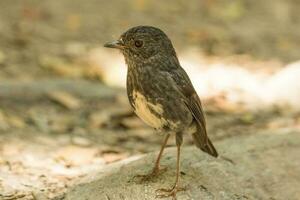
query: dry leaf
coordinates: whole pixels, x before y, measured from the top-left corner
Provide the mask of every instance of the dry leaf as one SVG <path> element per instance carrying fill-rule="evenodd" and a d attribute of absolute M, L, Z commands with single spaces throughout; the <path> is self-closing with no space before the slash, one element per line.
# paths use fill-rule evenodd
<path fill-rule="evenodd" d="M 92 162 L 95 156 L 96 157 L 98 150 L 94 148 L 85 148 L 72 145 L 69 145 L 59 149 L 55 157 L 56 157 L 56 160 L 61 161 L 62 161 L 68 166 L 78 166 L 86 164 L 92 163 Z"/>
<path fill-rule="evenodd" d="M 106 153 L 102 155 L 102 156 L 106 163 L 110 163 L 118 161 L 127 157 L 128 157 L 128 154 L 124 153 Z"/>
<path fill-rule="evenodd" d="M 51 100 L 63 106 L 68 109 L 72 110 L 74 109 L 78 109 L 80 107 L 81 103 L 81 101 L 77 98 L 69 93 L 61 91 L 55 91 L 50 93 L 49 92 L 48 96 Z"/>

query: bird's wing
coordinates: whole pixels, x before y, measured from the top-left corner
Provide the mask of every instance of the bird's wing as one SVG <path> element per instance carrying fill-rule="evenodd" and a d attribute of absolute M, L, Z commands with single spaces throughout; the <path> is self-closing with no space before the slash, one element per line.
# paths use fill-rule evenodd
<path fill-rule="evenodd" d="M 172 77 L 178 88 L 184 97 L 184 101 L 187 106 L 191 112 L 198 125 L 200 136 L 199 140 L 200 140 L 202 144 L 207 144 L 208 140 L 206 128 L 206 123 L 203 110 L 200 99 L 197 94 L 188 76 L 184 70 L 180 67 L 175 70 L 173 70 L 170 73 Z"/>
<path fill-rule="evenodd" d="M 217 158 L 218 154 L 212 143 L 209 139 L 207 135 L 206 127 L 206 123 L 203 109 L 200 100 L 188 76 L 183 68 L 179 67 L 176 69 L 170 70 L 166 73 L 167 81 L 171 81 L 174 86 L 174 91 L 177 91 L 192 114 L 196 122 L 197 126 L 197 131 L 192 134 L 196 145 L 199 148 L 203 151 Z"/>
<path fill-rule="evenodd" d="M 204 114 L 202 106 L 199 98 L 195 91 L 191 94 L 189 94 L 188 101 L 186 104 L 188 106 L 192 113 L 199 126 L 201 136 L 200 140 L 201 140 L 203 144 L 206 144 L 208 140 L 206 128 L 206 123 Z"/>

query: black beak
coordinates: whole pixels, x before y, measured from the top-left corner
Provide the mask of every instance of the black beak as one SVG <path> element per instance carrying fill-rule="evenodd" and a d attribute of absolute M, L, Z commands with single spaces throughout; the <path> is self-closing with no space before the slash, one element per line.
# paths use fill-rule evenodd
<path fill-rule="evenodd" d="M 115 41 L 106 43 L 105 45 L 104 43 L 104 47 L 111 48 L 124 49 L 125 46 L 122 40 L 117 40 Z"/>

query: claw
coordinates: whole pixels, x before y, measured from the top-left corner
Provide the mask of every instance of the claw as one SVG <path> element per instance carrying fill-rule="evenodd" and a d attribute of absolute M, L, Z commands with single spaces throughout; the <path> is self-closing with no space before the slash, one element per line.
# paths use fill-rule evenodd
<path fill-rule="evenodd" d="M 149 181 L 153 178 L 157 177 L 160 174 L 166 171 L 167 169 L 167 167 L 155 167 L 152 171 L 151 173 L 142 175 L 135 175 L 134 178 L 140 178 L 140 182 L 144 182 Z"/>
<path fill-rule="evenodd" d="M 164 189 L 166 188 L 158 189 L 155 191 L 160 193 L 161 194 L 156 194 L 156 198 L 161 198 L 172 197 L 172 200 L 176 200 L 176 196 L 177 192 L 184 191 L 186 190 L 186 187 L 178 187 L 178 185 L 173 186 L 171 189 Z"/>

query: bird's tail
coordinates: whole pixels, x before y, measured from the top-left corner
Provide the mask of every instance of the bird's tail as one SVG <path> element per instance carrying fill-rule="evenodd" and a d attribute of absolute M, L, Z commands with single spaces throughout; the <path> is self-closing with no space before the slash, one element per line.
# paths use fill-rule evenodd
<path fill-rule="evenodd" d="M 208 140 L 204 140 L 201 131 L 198 130 L 198 131 L 192 134 L 194 139 L 194 141 L 196 145 L 198 148 L 212 156 L 217 157 L 218 157 L 218 154 L 215 148 L 209 138 L 206 139 Z"/>

